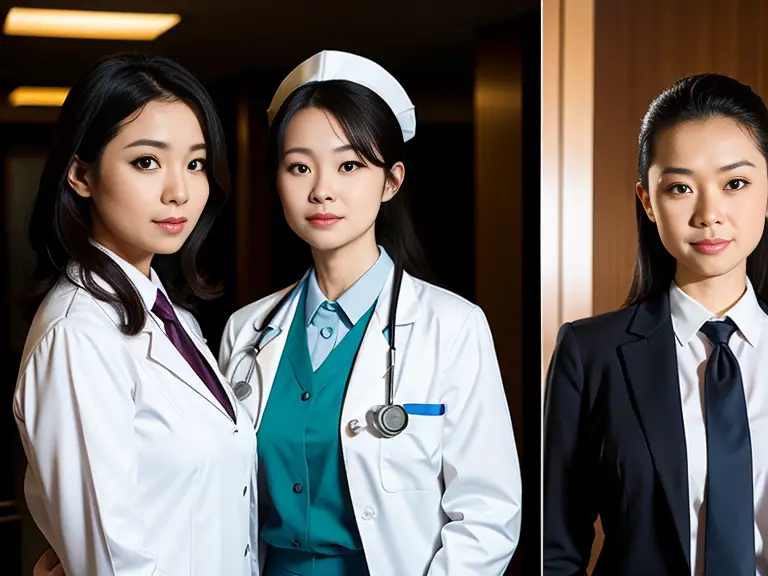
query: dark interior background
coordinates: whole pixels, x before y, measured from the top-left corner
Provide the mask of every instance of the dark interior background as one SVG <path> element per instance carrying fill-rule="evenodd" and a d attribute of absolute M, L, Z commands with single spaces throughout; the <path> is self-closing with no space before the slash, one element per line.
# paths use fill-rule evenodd
<path fill-rule="evenodd" d="M 85 67 L 100 56 L 126 50 L 154 52 L 175 58 L 203 80 L 216 103 L 225 128 L 233 178 L 232 196 L 207 242 L 204 259 L 212 280 L 225 284 L 224 296 L 201 307 L 200 321 L 212 349 L 217 350 L 223 324 L 235 309 L 295 281 L 310 264 L 309 252 L 285 224 L 277 197 L 267 188 L 262 170 L 267 107 L 275 89 L 291 69 L 322 48 L 353 51 L 377 61 L 398 77 L 417 107 L 417 136 L 409 143 L 406 181 L 417 226 L 438 283 L 475 302 L 479 286 L 491 281 L 478 275 L 478 234 L 485 221 L 478 218 L 478 121 L 495 122 L 493 114 L 485 117 L 478 94 L 481 71 L 509 91 L 507 66 L 515 71 L 515 90 L 522 91 L 522 105 L 509 129 L 518 134 L 519 148 L 496 151 L 500 160 L 492 170 L 493 198 L 499 209 L 520 212 L 524 242 L 506 245 L 502 239 L 491 249 L 500 269 L 508 268 L 510 259 L 517 262 L 513 291 L 497 290 L 496 300 L 510 299 L 509 314 L 487 314 L 495 336 L 513 414 L 524 478 L 524 534 L 510 574 L 539 573 L 540 395 L 539 225 L 540 27 L 539 3 L 533 0 L 414 1 L 394 0 L 384 3 L 329 2 L 245 3 L 232 0 L 94 1 L 33 0 L 22 4 L 26 7 L 172 12 L 181 13 L 183 22 L 153 42 L 129 42 L 8 37 L 0 34 L 0 223 L 0 267 L 7 279 L 0 286 L 0 349 L 5 353 L 5 383 L 0 394 L 0 460 L 0 574 L 30 574 L 35 559 L 46 547 L 26 512 L 22 488 L 24 461 L 10 407 L 26 325 L 19 320 L 15 296 L 22 275 L 33 265 L 22 234 L 29 200 L 35 193 L 36 174 L 46 154 L 58 110 L 9 108 L 5 95 L 19 85 L 70 85 Z M 504 335 L 511 321 L 524 326 L 522 345 L 510 345 Z M 0 0 L 0 20 L 15 2 Z M 508 174 L 511 165 L 520 166 L 515 175 Z M 504 155 L 518 159 L 506 165 Z"/>

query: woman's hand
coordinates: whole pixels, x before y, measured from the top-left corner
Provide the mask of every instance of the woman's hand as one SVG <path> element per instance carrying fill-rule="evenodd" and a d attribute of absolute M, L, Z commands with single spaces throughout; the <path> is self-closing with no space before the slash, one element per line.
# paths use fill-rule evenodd
<path fill-rule="evenodd" d="M 66 576 L 63 566 L 53 549 L 50 549 L 42 555 L 33 568 L 33 576 Z"/>

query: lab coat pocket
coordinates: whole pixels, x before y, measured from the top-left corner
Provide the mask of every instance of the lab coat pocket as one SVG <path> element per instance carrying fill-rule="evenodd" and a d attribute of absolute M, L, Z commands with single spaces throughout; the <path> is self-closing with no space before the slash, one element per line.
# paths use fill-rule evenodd
<path fill-rule="evenodd" d="M 436 415 L 411 414 L 409 410 L 409 423 L 405 430 L 396 437 L 380 439 L 381 450 L 380 469 L 382 486 L 385 491 L 391 493 L 427 490 L 433 487 L 441 472 L 442 452 L 442 441 L 445 418 L 444 414 Z"/>

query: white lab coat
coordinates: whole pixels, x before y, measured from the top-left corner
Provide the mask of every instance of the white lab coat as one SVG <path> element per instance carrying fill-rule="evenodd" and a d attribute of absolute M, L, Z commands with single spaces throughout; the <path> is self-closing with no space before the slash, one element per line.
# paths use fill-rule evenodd
<path fill-rule="evenodd" d="M 410 424 L 399 436 L 389 439 L 376 438 L 367 428 L 355 434 L 349 431 L 349 421 L 366 422 L 366 413 L 374 406 L 385 403 L 388 344 L 383 332 L 387 325 L 393 273 L 389 275 L 362 343 L 350 380 L 342 412 L 340 436 L 352 502 L 371 576 L 493 576 L 503 574 L 518 544 L 521 516 L 521 481 L 513 430 L 489 327 L 481 309 L 455 295 L 404 274 L 397 313 L 395 403 L 446 404 L 444 416 L 410 415 Z M 262 322 L 286 291 L 249 305 L 232 315 L 226 327 L 220 350 L 220 366 L 233 386 L 246 377 Z M 297 290 L 271 323 L 258 354 L 250 383 L 253 392 L 241 402 L 259 425 L 299 299 Z"/>
<path fill-rule="evenodd" d="M 33 518 L 62 561 L 67 576 L 172 576 L 250 576 L 249 516 L 253 491 L 255 444 L 252 421 L 228 390 L 238 418 L 236 425 L 162 331 L 160 320 L 150 314 L 143 330 L 131 338 L 119 332 L 119 316 L 113 307 L 92 297 L 88 292 L 62 279 L 46 297 L 31 326 L 22 359 L 13 408 L 29 464 L 25 480 L 26 499 Z M 192 315 L 176 307 L 177 315 L 201 352 L 216 371 L 216 360 L 208 349 Z"/>

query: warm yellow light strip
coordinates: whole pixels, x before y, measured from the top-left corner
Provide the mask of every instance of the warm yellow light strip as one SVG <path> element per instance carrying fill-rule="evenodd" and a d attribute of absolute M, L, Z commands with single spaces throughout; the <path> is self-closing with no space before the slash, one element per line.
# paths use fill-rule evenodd
<path fill-rule="evenodd" d="M 179 23 L 182 18 L 177 14 L 156 14 L 116 12 L 38 9 L 13 7 L 9 11 L 4 24 L 3 31 L 5 35 L 66 38 L 151 41 Z"/>
<path fill-rule="evenodd" d="M 70 88 L 54 87 L 29 87 L 23 86 L 15 89 L 8 97 L 9 104 L 14 107 L 33 106 L 58 107 L 62 105 L 68 94 Z"/>

